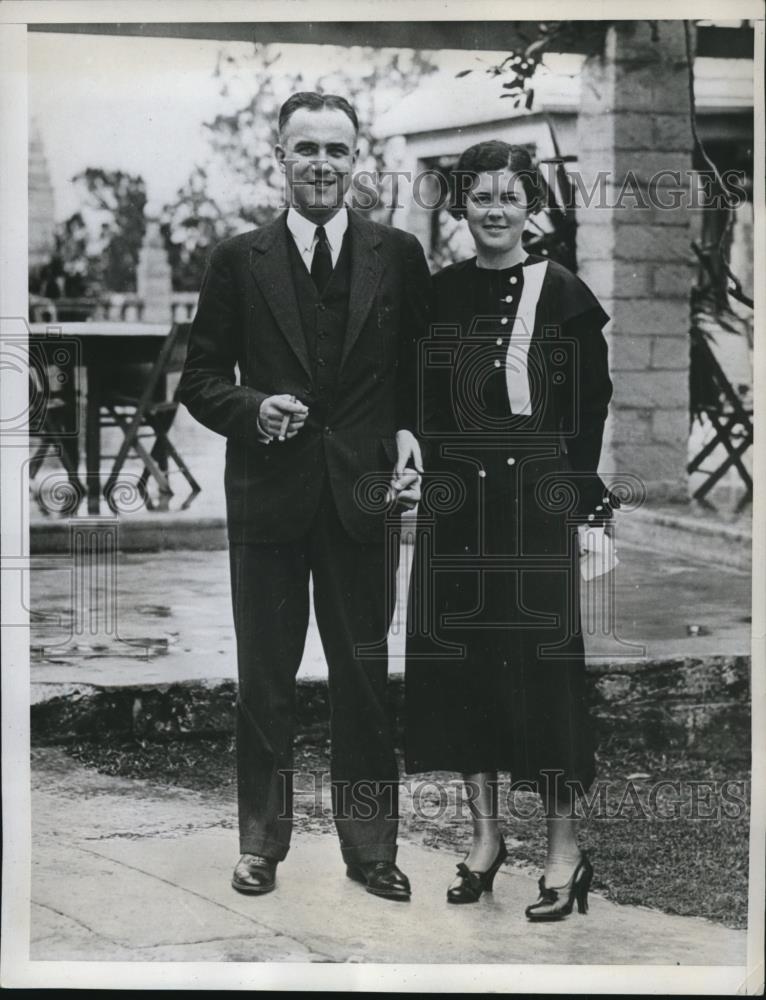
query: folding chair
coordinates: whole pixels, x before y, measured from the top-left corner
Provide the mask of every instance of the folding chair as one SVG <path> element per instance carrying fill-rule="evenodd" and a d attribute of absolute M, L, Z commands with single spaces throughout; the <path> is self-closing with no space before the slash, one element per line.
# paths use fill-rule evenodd
<path fill-rule="evenodd" d="M 144 467 L 139 480 L 138 488 L 148 509 L 167 510 L 173 493 L 170 485 L 168 459 L 172 459 L 192 490 L 180 508 L 186 510 L 202 489 L 168 436 L 179 405 L 177 391 L 167 399 L 167 376 L 182 370 L 185 359 L 191 323 L 175 323 L 165 339 L 154 364 L 147 366 L 134 366 L 128 371 L 122 368 L 120 375 L 139 375 L 139 385 L 122 389 L 118 378 L 113 388 L 103 394 L 101 426 L 115 426 L 122 430 L 123 438 L 108 479 L 104 489 L 104 494 L 111 509 L 117 513 L 112 497 L 115 484 L 131 451 L 142 461 Z M 157 505 L 151 499 L 147 489 L 150 476 L 156 481 L 160 493 Z M 143 442 L 152 436 L 154 443 L 150 451 Z"/>
<path fill-rule="evenodd" d="M 73 495 L 66 498 L 65 510 L 58 501 L 55 507 L 65 513 L 74 513 L 86 491 L 78 476 L 77 401 L 72 378 L 60 376 L 67 374 L 50 357 L 50 346 L 43 343 L 31 343 L 29 349 L 28 381 L 29 385 L 29 440 L 37 439 L 37 446 L 30 460 L 29 471 L 29 486 L 41 512 L 47 514 L 51 513 L 34 481 L 50 452 L 59 459 L 66 472 Z"/>
<path fill-rule="evenodd" d="M 752 408 L 747 407 L 728 379 L 717 359 L 705 334 L 699 329 L 691 328 L 691 377 L 693 416 L 706 416 L 713 427 L 714 435 L 687 465 L 688 474 L 701 470 L 702 463 L 722 444 L 727 454 L 723 462 L 712 471 L 692 496 L 701 502 L 732 465 L 736 468 L 745 486 L 746 492 L 737 509 L 741 510 L 753 497 L 753 481 L 741 458 L 752 445 L 754 437 Z"/>

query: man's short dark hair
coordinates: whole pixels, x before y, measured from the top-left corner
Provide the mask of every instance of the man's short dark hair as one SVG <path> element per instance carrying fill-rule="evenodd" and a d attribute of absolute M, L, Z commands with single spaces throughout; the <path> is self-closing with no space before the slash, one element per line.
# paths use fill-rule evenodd
<path fill-rule="evenodd" d="M 290 96 L 282 105 L 279 112 L 278 125 L 280 135 L 292 115 L 301 108 L 306 108 L 313 111 L 319 111 L 325 109 L 342 111 L 352 123 L 356 132 L 359 131 L 358 117 L 353 107 L 344 97 L 330 94 L 320 94 L 316 92 L 299 92 Z"/>
<path fill-rule="evenodd" d="M 452 199 L 449 208 L 451 214 L 458 219 L 466 217 L 466 198 L 480 173 L 509 170 L 518 176 L 526 196 L 529 210 L 534 211 L 539 207 L 543 197 L 542 181 L 528 150 L 522 146 L 512 145 L 500 140 L 487 140 L 476 144 L 466 149 L 460 156 L 451 176 Z"/>

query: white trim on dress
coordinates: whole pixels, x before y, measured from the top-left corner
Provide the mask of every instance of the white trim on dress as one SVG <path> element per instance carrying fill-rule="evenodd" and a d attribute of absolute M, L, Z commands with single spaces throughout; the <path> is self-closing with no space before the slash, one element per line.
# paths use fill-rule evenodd
<path fill-rule="evenodd" d="M 531 415 L 531 395 L 528 374 L 528 353 L 533 333 L 536 311 L 549 261 L 542 261 L 523 268 L 523 284 L 518 307 L 510 335 L 505 361 L 505 371 L 507 392 L 512 414 Z"/>

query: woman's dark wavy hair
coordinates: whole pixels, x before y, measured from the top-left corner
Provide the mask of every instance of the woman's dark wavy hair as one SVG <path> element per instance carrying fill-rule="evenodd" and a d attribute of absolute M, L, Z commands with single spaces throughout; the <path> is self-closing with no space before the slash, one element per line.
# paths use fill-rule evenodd
<path fill-rule="evenodd" d="M 449 210 L 454 218 L 461 219 L 466 217 L 466 200 L 480 173 L 509 169 L 519 178 L 528 201 L 528 211 L 535 211 L 543 201 L 543 187 L 541 178 L 528 151 L 523 147 L 509 144 L 500 140 L 488 140 L 476 144 L 466 149 L 461 155 L 450 177 L 451 199 Z"/>

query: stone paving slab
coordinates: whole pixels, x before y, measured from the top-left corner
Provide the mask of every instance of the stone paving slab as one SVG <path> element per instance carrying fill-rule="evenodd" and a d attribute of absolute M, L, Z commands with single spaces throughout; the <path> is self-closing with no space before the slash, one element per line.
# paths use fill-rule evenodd
<path fill-rule="evenodd" d="M 154 553 L 124 553 L 119 555 L 111 591 L 117 604 L 110 632 L 101 606 L 107 599 L 98 589 L 82 601 L 76 599 L 71 569 L 65 556 L 47 556 L 33 562 L 32 582 L 32 684 L 152 685 L 199 679 L 236 677 L 227 551 L 175 551 Z M 589 660 L 611 660 L 750 655 L 751 582 L 747 572 L 705 564 L 677 554 L 660 556 L 649 548 L 624 544 L 619 547 L 621 562 L 613 574 L 581 587 L 586 648 Z M 405 604 L 412 547 L 404 545 L 398 579 L 398 602 L 389 643 L 390 673 L 403 671 Z M 298 678 L 326 677 L 326 666 L 313 612 Z M 40 687 L 37 698 L 57 693 Z M 688 625 L 699 626 L 698 635 L 688 635 Z M 607 627 L 611 606 L 613 627 Z"/>
<path fill-rule="evenodd" d="M 537 895 L 534 878 L 506 867 L 498 876 L 494 892 L 473 906 L 448 907 L 443 896 L 458 857 L 412 843 L 401 843 L 398 860 L 413 882 L 413 899 L 407 904 L 376 899 L 346 877 L 335 836 L 298 832 L 286 861 L 278 867 L 278 891 L 259 898 L 238 895 L 228 885 L 237 847 L 231 807 L 218 792 L 200 793 L 96 774 L 63 757 L 58 749 L 36 750 L 33 763 L 33 849 L 31 959 L 66 961 L 369 962 L 390 963 L 616 964 L 737 966 L 745 963 L 746 933 L 695 918 L 674 916 L 643 908 L 619 906 L 592 894 L 590 912 L 553 925 L 530 925 L 523 916 L 523 907 Z"/>

